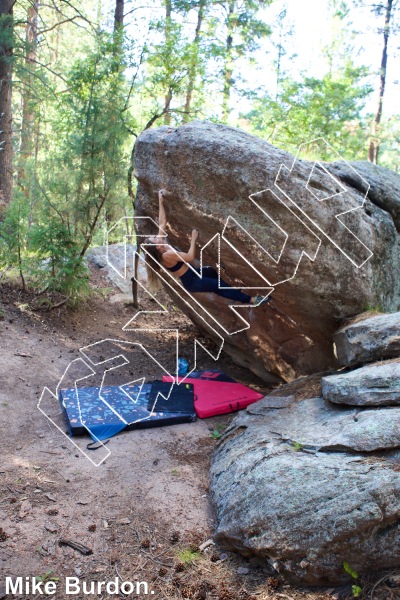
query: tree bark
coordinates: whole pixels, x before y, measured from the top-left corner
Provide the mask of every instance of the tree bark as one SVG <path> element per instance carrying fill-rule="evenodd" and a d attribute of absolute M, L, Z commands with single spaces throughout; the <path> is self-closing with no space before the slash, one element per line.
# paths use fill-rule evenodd
<path fill-rule="evenodd" d="M 388 47 L 388 43 L 390 31 L 391 11 L 392 13 L 393 0 L 387 0 L 385 8 L 385 22 L 383 34 L 384 40 L 381 62 L 380 73 L 380 79 L 378 105 L 372 127 L 372 134 L 370 140 L 368 154 L 368 158 L 371 163 L 378 164 L 379 145 L 380 147 L 379 133 L 381 120 L 384 95 L 385 91 L 387 67 Z"/>
<path fill-rule="evenodd" d="M 124 10 L 124 0 L 116 0 L 116 3 L 114 17 L 114 31 L 118 31 L 117 30 L 122 28 L 123 26 Z"/>
<path fill-rule="evenodd" d="M 38 18 L 39 0 L 34 0 L 27 10 L 27 19 L 25 35 L 26 50 L 25 63 L 26 74 L 25 76 L 26 86 L 23 92 L 22 103 L 22 119 L 20 149 L 20 164 L 18 170 L 18 183 L 27 189 L 23 181 L 25 173 L 25 162 L 33 155 L 35 147 L 34 125 L 35 117 L 34 111 L 32 105 L 32 94 L 33 72 L 35 68 L 37 53 Z"/>
<path fill-rule="evenodd" d="M 232 82 L 232 59 L 233 37 L 233 29 L 232 16 L 235 10 L 235 0 L 231 0 L 229 4 L 227 23 L 228 32 L 226 40 L 226 52 L 223 76 L 223 91 L 222 114 L 222 122 L 227 122 L 230 112 L 229 105 Z"/>
<path fill-rule="evenodd" d="M 12 179 L 13 175 L 12 164 L 13 153 L 12 150 L 12 107 L 11 103 L 12 91 L 12 69 L 13 47 L 13 16 L 12 11 L 15 0 L 0 0 L 0 132 L 0 211 L 10 203 L 12 195 Z"/>
<path fill-rule="evenodd" d="M 196 49 L 196 54 L 192 65 L 189 71 L 189 79 L 187 91 L 186 95 L 185 108 L 185 113 L 183 118 L 183 122 L 188 122 L 189 118 L 193 92 L 197 73 L 199 47 L 200 35 L 202 24 L 204 16 L 204 12 L 206 4 L 206 0 L 199 0 L 199 4 L 195 34 L 193 44 Z"/>
<path fill-rule="evenodd" d="M 165 0 L 165 14 L 166 18 L 165 23 L 165 43 L 167 48 L 169 41 L 169 30 L 171 21 L 172 7 L 172 0 Z M 165 96 L 164 111 L 165 116 L 164 119 L 164 123 L 169 126 L 171 119 L 169 110 L 172 97 L 172 93 L 170 88 Z"/>

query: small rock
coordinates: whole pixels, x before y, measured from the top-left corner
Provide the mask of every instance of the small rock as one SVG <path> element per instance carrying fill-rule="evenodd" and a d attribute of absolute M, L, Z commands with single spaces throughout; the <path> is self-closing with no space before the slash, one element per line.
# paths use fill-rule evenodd
<path fill-rule="evenodd" d="M 56 533 L 58 530 L 59 529 L 58 525 L 48 522 L 49 523 L 45 523 L 44 528 L 51 533 Z"/>
<path fill-rule="evenodd" d="M 58 501 L 57 500 L 55 496 L 49 493 L 48 493 L 44 495 L 46 496 L 45 497 L 51 501 L 54 502 Z"/>
<path fill-rule="evenodd" d="M 239 567 L 236 572 L 237 574 L 241 576 L 248 575 L 250 573 L 250 569 L 245 567 Z"/>
<path fill-rule="evenodd" d="M 126 305 L 132 304 L 132 296 L 129 295 L 124 293 L 119 293 L 110 297 L 109 302 L 115 304 L 120 303 Z"/>
<path fill-rule="evenodd" d="M 129 518 L 121 518 L 116 521 L 117 524 L 126 525 L 130 524 L 131 522 Z"/>
<path fill-rule="evenodd" d="M 199 546 L 199 550 L 202 552 L 207 548 L 212 545 L 215 545 L 214 541 L 211 539 L 208 540 L 204 542 Z"/>
<path fill-rule="evenodd" d="M 41 549 L 42 553 L 44 553 L 50 555 L 54 555 L 55 553 L 55 548 L 53 540 L 46 540 L 42 545 Z"/>
<path fill-rule="evenodd" d="M 21 505 L 20 510 L 18 516 L 22 519 L 32 510 L 32 506 L 28 500 L 25 500 L 21 502 Z"/>
<path fill-rule="evenodd" d="M 400 575 L 394 575 L 392 576 L 391 576 L 386 580 L 387 584 L 391 587 L 400 587 Z"/>

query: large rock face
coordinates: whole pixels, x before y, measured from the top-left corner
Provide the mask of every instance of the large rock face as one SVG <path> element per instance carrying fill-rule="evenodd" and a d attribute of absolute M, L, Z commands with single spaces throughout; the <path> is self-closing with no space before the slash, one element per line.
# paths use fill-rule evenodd
<path fill-rule="evenodd" d="M 394 407 L 382 409 L 339 407 L 320 397 L 307 397 L 308 382 L 305 378 L 296 392 L 283 389 L 252 405 L 236 417 L 221 439 L 214 455 L 211 471 L 211 490 L 217 518 L 216 540 L 246 556 L 259 556 L 293 582 L 316 585 L 350 581 L 342 566 L 345 560 L 361 575 L 382 568 L 398 567 L 400 563 L 400 429 L 400 410 Z"/>
<path fill-rule="evenodd" d="M 194 122 L 178 128 L 162 127 L 145 131 L 137 140 L 135 155 L 135 173 L 139 182 L 135 215 L 157 217 L 158 207 L 157 192 L 162 186 L 172 193 L 166 204 L 171 244 L 187 249 L 192 226 L 200 230 L 198 247 L 208 244 L 203 253 L 205 264 L 218 264 L 217 240 L 207 244 L 216 234 L 220 234 L 220 263 L 224 279 L 234 286 L 252 288 L 253 294 L 272 287 L 272 303 L 258 308 L 228 309 L 229 301 L 211 294 L 197 294 L 201 308 L 190 299 L 176 300 L 205 333 L 216 341 L 224 340 L 224 349 L 239 363 L 251 369 L 266 380 L 291 380 L 300 375 L 325 370 L 337 364 L 332 348 L 332 336 L 342 319 L 358 314 L 371 305 L 390 312 L 400 308 L 400 254 L 399 237 L 392 219 L 398 217 L 397 200 L 390 195 L 397 194 L 400 178 L 394 174 L 374 169 L 374 182 L 380 174 L 380 184 L 375 184 L 377 205 L 368 200 L 363 204 L 369 171 L 364 165 L 361 176 L 345 163 L 334 163 L 335 180 L 324 166 L 298 159 L 241 130 L 205 122 Z M 143 222 L 138 219 L 140 233 L 146 233 Z M 385 192 L 384 177 L 390 177 L 390 184 Z"/>

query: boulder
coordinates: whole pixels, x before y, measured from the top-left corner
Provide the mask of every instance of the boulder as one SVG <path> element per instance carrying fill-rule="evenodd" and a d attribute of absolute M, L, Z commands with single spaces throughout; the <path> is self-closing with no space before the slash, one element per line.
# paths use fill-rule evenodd
<path fill-rule="evenodd" d="M 391 214 L 398 232 L 400 232 L 400 179 L 398 174 L 386 168 L 372 164 L 366 161 L 356 161 L 348 163 L 344 161 L 338 161 L 325 165 L 330 172 L 344 182 L 353 187 L 359 187 L 359 177 L 355 176 L 355 172 L 367 180 L 370 186 L 368 197 L 371 202 L 380 207 Z"/>
<path fill-rule="evenodd" d="M 207 336 L 219 343 L 222 338 L 225 350 L 238 363 L 249 368 L 267 381 L 290 381 L 302 375 L 323 371 L 336 366 L 331 338 L 342 320 L 359 314 L 368 306 L 381 306 L 384 311 L 400 310 L 400 237 L 394 225 L 391 199 L 379 196 L 379 206 L 366 198 L 368 169 L 363 167 L 363 178 L 352 171 L 353 182 L 332 176 L 323 164 L 297 158 L 239 129 L 207 122 L 196 121 L 177 128 L 167 126 L 147 130 L 138 137 L 135 149 L 135 174 L 139 182 L 136 203 L 137 226 L 141 235 L 154 232 L 141 217 L 157 218 L 158 208 L 157 191 L 163 187 L 171 193 L 166 203 L 170 243 L 187 250 L 191 228 L 199 228 L 198 250 L 202 249 L 203 262 L 221 268 L 221 273 L 231 286 L 249 289 L 251 294 L 271 292 L 272 303 L 256 308 L 229 308 L 230 301 L 213 294 L 198 294 L 191 300 L 172 282 L 172 275 L 166 274 L 167 286 L 176 302 Z M 392 174 L 393 182 L 400 181 L 400 177 Z"/>
<path fill-rule="evenodd" d="M 98 268 L 102 270 L 102 274 L 106 276 L 110 282 L 118 288 L 122 293 L 118 298 L 114 297 L 113 302 L 132 303 L 132 287 L 131 278 L 133 274 L 133 256 L 137 246 L 128 243 L 122 244 L 110 243 L 110 244 L 90 248 L 86 253 L 85 259 Z M 146 282 L 147 278 L 146 271 L 143 264 L 139 262 L 139 276 L 142 282 Z M 126 230 L 122 233 L 126 235 Z"/>
<path fill-rule="evenodd" d="M 322 378 L 322 394 L 325 399 L 337 404 L 344 404 L 356 406 L 377 406 L 400 405 L 400 358 L 394 361 L 390 361 L 383 363 L 375 363 L 359 368 L 347 373 L 340 373 Z"/>
<path fill-rule="evenodd" d="M 285 388 L 250 406 L 236 417 L 219 442 L 212 460 L 211 473 L 211 494 L 217 518 L 215 540 L 229 549 L 250 557 L 259 557 L 294 584 L 323 585 L 349 582 L 349 577 L 343 567 L 344 560 L 361 575 L 376 570 L 400 566 L 400 505 L 398 501 L 400 490 L 400 408 L 364 409 L 336 406 L 320 397 L 306 398 Z M 307 388 L 307 377 L 302 384 Z"/>
<path fill-rule="evenodd" d="M 400 312 L 389 314 L 381 314 L 372 316 L 368 313 L 359 316 L 356 321 L 341 328 L 333 337 L 336 348 L 338 360 L 341 366 L 355 366 L 367 363 L 396 357 L 400 357 Z"/>

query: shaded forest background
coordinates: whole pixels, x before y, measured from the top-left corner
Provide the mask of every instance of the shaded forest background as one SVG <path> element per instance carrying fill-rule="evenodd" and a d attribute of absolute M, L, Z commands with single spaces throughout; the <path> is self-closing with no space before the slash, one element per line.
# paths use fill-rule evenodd
<path fill-rule="evenodd" d="M 122 0 L 44 0 L 0 0 L 0 277 L 4 280 L 17 277 L 24 291 L 28 286 L 40 294 L 50 291 L 62 295 L 65 301 L 74 302 L 89 292 L 85 253 L 91 245 L 103 244 L 105 231 L 119 218 L 133 215 L 135 195 L 133 159 L 136 138 L 147 128 L 164 124 L 176 126 L 197 118 L 238 126 L 292 153 L 300 144 L 322 135 L 346 160 L 369 160 L 397 171 L 400 136 L 400 116 L 384 113 L 388 58 L 396 55 L 399 0 L 371 4 L 358 0 L 329 0 L 332 36 L 320 53 L 326 68 L 321 78 L 309 75 L 306 69 L 296 77 L 290 72 L 290 39 L 294 31 L 289 11 L 283 4 L 274 18 L 268 16 L 274 0 L 152 0 L 145 2 Z M 367 9 L 376 37 L 376 70 L 357 62 L 355 48 L 362 46 L 362 33 L 353 19 L 357 8 Z M 247 70 L 266 60 L 270 61 L 270 79 L 246 80 Z M 267 38 L 269 42 L 268 56 L 259 52 Z M 375 110 L 367 111 L 373 101 Z M 329 160 L 329 155 L 317 158 Z"/>

